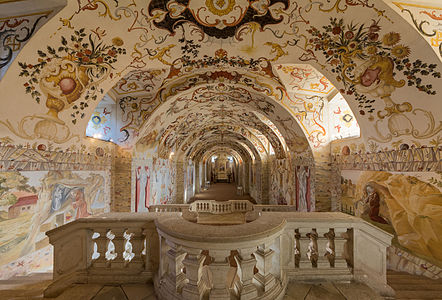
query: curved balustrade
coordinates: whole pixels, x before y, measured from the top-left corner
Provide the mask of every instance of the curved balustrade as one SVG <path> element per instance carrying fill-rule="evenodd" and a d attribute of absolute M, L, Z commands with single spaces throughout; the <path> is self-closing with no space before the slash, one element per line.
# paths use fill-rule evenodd
<path fill-rule="evenodd" d="M 184 210 L 188 210 L 189 206 L 189 204 L 164 204 L 162 205 L 153 205 L 148 208 L 149 212 L 183 212 Z"/>
<path fill-rule="evenodd" d="M 216 208 L 215 210 L 210 202 L 220 203 L 228 206 L 232 205 L 229 203 L 235 203 L 233 208 L 234 209 L 229 208 L 225 211 L 248 211 L 252 210 L 259 211 L 288 212 L 296 212 L 296 206 L 292 205 L 255 205 L 251 204 L 249 200 L 231 200 L 227 201 L 203 200 L 199 200 L 189 204 L 175 204 L 153 205 L 149 207 L 149 212 L 182 212 L 186 210 L 197 212 L 205 212 L 216 213 Z M 238 204 L 235 202 L 240 202 Z"/>
<path fill-rule="evenodd" d="M 205 200 L 199 200 L 190 204 L 189 209 L 190 211 L 198 213 L 224 214 L 237 213 L 237 212 L 244 213 L 253 210 L 253 205 L 250 201 L 246 200 L 231 200 L 227 201 Z"/>
<path fill-rule="evenodd" d="M 153 280 L 157 297 L 163 299 L 282 299 L 289 280 L 314 281 L 321 280 L 347 282 L 351 280 L 362 281 L 384 295 L 392 296 L 393 291 L 386 283 L 386 249 L 391 243 L 392 235 L 384 232 L 359 218 L 336 212 L 328 213 L 267 212 L 263 210 L 255 221 L 238 225 L 215 226 L 192 223 L 182 218 L 182 213 L 112 213 L 78 220 L 47 232 L 51 243 L 54 247 L 54 281 L 45 292 L 45 296 L 55 296 L 74 283 L 94 283 L 111 284 L 138 283 Z M 208 209 L 204 205 L 197 209 Z"/>

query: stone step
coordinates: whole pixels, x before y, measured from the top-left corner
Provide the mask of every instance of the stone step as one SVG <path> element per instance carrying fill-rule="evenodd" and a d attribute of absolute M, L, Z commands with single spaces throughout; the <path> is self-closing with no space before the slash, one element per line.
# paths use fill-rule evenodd
<path fill-rule="evenodd" d="M 442 299 L 442 292 L 441 290 L 437 291 L 397 291 L 396 289 L 396 299 L 431 299 L 433 300 Z"/>
<path fill-rule="evenodd" d="M 402 272 L 398 272 L 389 270 L 387 273 L 387 283 L 395 290 L 396 294 L 396 299 L 442 299 L 442 280 L 433 280 L 429 278 L 422 276 L 414 275 Z"/>
<path fill-rule="evenodd" d="M 441 291 L 442 293 L 442 284 L 438 283 L 434 284 L 433 283 L 427 284 L 417 284 L 419 283 L 413 284 L 409 283 L 403 284 L 389 283 L 389 284 L 394 290 L 403 291 L 413 290 L 417 291 L 421 290 L 436 291 Z"/>

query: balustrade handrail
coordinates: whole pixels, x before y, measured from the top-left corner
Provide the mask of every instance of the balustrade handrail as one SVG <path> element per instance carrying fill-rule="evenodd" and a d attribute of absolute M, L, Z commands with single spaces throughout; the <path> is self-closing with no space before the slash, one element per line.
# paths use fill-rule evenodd
<path fill-rule="evenodd" d="M 198 213 L 224 214 L 239 212 L 247 212 L 253 210 L 253 205 L 250 201 L 246 200 L 230 200 L 226 201 L 206 200 L 198 200 L 190 204 L 189 209 L 190 211 Z"/>
<path fill-rule="evenodd" d="M 238 297 L 258 299 L 255 284 L 259 284 L 264 292 L 259 299 L 279 299 L 290 279 L 305 280 L 321 279 L 328 280 L 359 280 L 389 296 L 393 292 L 386 282 L 386 249 L 391 243 L 392 235 L 359 218 L 339 212 L 274 212 L 260 211 L 259 217 L 251 222 L 238 225 L 215 226 L 192 223 L 182 218 L 182 212 L 136 213 L 112 213 L 80 219 L 47 232 L 50 242 L 54 247 L 54 281 L 44 293 L 50 296 L 57 295 L 72 284 L 98 281 L 110 284 L 123 284 L 153 280 L 156 273 L 155 290 L 161 299 L 192 299 L 200 297 L 204 291 L 213 294 L 222 299 L 230 299 L 223 283 L 230 267 L 228 258 L 233 250 L 238 253 L 235 257 L 239 279 L 235 282 Z M 213 278 L 211 283 L 200 283 L 203 262 L 209 255 L 212 261 L 208 266 Z M 258 274 L 252 271 L 256 263 Z"/>
<path fill-rule="evenodd" d="M 152 205 L 148 208 L 149 212 L 181 212 L 190 208 L 192 204 L 161 204 L 159 205 Z M 257 204 L 253 205 L 251 203 L 247 205 L 252 205 L 254 211 L 258 211 L 289 212 L 296 212 L 297 210 L 295 205 L 271 205 Z M 237 200 L 228 200 L 231 201 L 239 201 Z M 206 200 L 209 201 L 216 201 L 214 200 Z M 243 201 L 248 201 L 247 199 Z M 229 201 L 224 201 L 227 202 Z"/>

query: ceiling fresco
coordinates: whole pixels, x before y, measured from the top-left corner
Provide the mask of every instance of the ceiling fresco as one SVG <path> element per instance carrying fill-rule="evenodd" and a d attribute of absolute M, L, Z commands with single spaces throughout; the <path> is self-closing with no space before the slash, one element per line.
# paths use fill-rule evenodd
<path fill-rule="evenodd" d="M 400 141 L 428 143 L 440 136 L 442 125 L 439 108 L 441 63 L 437 51 L 440 45 L 439 7 L 416 6 L 409 1 L 392 1 L 387 3 L 377 0 L 353 2 L 334 0 L 217 1 L 70 0 L 65 7 L 27 42 L 0 83 L 0 89 L 14 100 L 14 112 L 10 106 L 0 112 L 0 133 L 18 144 L 52 141 L 64 149 L 81 143 L 89 120 L 96 119 L 99 100 L 106 94 L 115 100 L 116 125 L 114 139 L 121 146 L 138 150 L 156 149 L 163 154 L 185 146 L 194 150 L 191 140 L 199 137 L 194 128 L 228 123 L 248 130 L 256 140 L 248 139 L 258 153 L 274 151 L 277 158 L 285 157 L 288 152 L 300 153 L 317 150 L 327 145 L 335 135 L 331 128 L 334 106 L 328 102 L 339 92 L 348 105 L 346 117 L 358 123 L 362 143 L 376 143 L 387 149 Z M 215 130 L 210 132 L 215 138 L 223 131 Z M 257 116 L 254 111 L 267 118 L 268 122 Z M 394 10 L 401 12 L 402 18 Z"/>
<path fill-rule="evenodd" d="M 403 1 L 387 0 L 386 3 L 400 14 L 405 19 L 414 26 L 417 31 L 421 34 L 433 48 L 433 49 L 439 56 L 442 60 L 442 3 L 436 0 L 422 1 L 416 1 L 405 0 Z"/>

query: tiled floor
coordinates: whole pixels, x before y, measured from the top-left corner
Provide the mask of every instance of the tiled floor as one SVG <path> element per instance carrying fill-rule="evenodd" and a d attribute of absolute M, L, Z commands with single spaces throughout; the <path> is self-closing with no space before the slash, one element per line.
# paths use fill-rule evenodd
<path fill-rule="evenodd" d="M 313 299 L 322 300 L 379 300 L 384 299 L 379 296 L 372 290 L 365 285 L 358 283 L 335 283 L 327 282 L 315 284 L 308 284 L 291 282 L 288 286 L 284 300 L 315 300 Z"/>
<path fill-rule="evenodd" d="M 237 188 L 235 183 L 214 183 L 216 184 L 211 184 L 210 188 L 199 193 L 194 196 L 191 200 L 192 202 L 196 200 L 215 200 L 219 201 L 236 200 L 249 200 L 254 203 L 256 202 L 251 198 L 249 194 L 245 194 L 242 196 L 237 195 Z"/>

